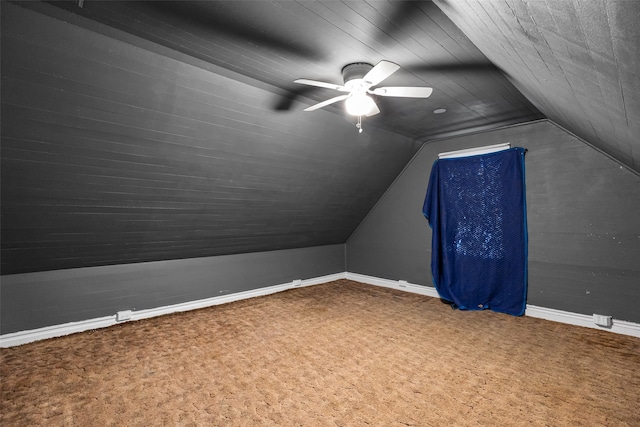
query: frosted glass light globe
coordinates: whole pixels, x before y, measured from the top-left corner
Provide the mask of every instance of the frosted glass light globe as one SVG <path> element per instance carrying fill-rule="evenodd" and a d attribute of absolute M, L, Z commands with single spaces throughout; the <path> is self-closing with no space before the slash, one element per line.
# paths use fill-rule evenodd
<path fill-rule="evenodd" d="M 350 114 L 356 116 L 365 116 L 375 107 L 375 102 L 370 97 L 365 94 L 357 94 L 348 98 L 345 102 L 346 111 Z"/>

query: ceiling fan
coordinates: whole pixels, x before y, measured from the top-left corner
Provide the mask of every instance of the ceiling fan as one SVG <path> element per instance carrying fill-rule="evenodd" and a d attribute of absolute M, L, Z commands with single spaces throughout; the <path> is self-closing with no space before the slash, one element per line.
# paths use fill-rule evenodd
<path fill-rule="evenodd" d="M 374 66 L 367 63 L 354 63 L 346 65 L 342 70 L 344 85 L 339 85 L 331 83 L 305 79 L 296 79 L 295 83 L 324 88 L 332 89 L 347 93 L 305 108 L 304 111 L 312 111 L 340 101 L 345 101 L 345 107 L 348 113 L 358 117 L 357 128 L 362 132 L 361 116 L 369 117 L 381 113 L 374 100 L 368 95 L 417 98 L 428 98 L 434 89 L 427 87 L 401 87 L 397 86 L 387 87 L 374 87 L 390 76 L 400 68 L 398 64 L 383 60 Z"/>

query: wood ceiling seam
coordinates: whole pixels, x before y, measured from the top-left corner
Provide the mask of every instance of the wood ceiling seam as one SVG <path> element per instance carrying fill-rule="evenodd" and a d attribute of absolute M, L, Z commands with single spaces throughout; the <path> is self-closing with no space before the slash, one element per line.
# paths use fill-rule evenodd
<path fill-rule="evenodd" d="M 576 90 L 575 85 L 572 80 L 568 78 L 566 68 L 566 64 L 564 67 L 561 62 L 562 61 L 557 61 L 563 76 L 564 76 L 565 80 L 572 92 L 574 99 L 578 100 L 578 94 Z M 584 104 L 578 101 L 573 105 L 578 104 L 578 108 L 582 109 L 582 113 L 581 117 L 585 118 L 589 117 L 588 113 L 585 109 Z M 548 10 L 552 20 L 556 24 L 556 29 L 560 34 L 562 30 L 558 27 L 556 16 L 549 10 L 549 4 L 545 2 Z M 558 57 L 556 53 L 550 46 L 546 36 L 544 34 L 540 34 L 545 43 L 547 47 L 552 53 L 554 57 Z M 598 135 L 591 120 L 587 119 L 587 122 L 593 134 Z M 560 47 L 563 48 L 567 57 L 572 57 L 569 51 L 564 44 Z"/>
<path fill-rule="evenodd" d="M 605 4 L 605 15 L 607 20 L 610 37 L 612 41 L 613 53 L 613 58 L 616 65 L 616 70 L 620 70 L 620 63 L 616 46 L 615 39 L 612 32 L 611 17 L 611 13 L 610 8 L 615 7 L 612 5 Z M 631 133 L 628 111 L 627 102 L 625 98 L 625 93 L 624 86 L 619 75 L 618 83 L 619 81 L 619 87 L 622 100 L 622 104 L 624 108 L 624 115 L 627 126 L 629 140 L 633 140 L 634 137 Z M 632 165 L 636 165 L 636 158 L 632 143 L 629 146 L 630 156 L 632 160 Z M 640 161 L 637 162 L 640 166 Z M 638 151 L 640 154 L 640 149 Z M 637 138 L 636 134 L 635 138 Z"/>
<path fill-rule="evenodd" d="M 580 99 L 585 98 L 576 91 L 575 85 L 572 80 L 567 75 L 566 67 L 570 65 L 562 65 L 562 61 L 558 61 L 561 71 L 567 83 L 573 94 L 573 97 L 578 101 L 573 105 L 577 104 L 582 109 L 583 113 L 580 117 L 583 118 L 573 126 L 577 128 L 582 128 L 585 123 L 587 124 L 590 129 L 589 133 L 595 137 L 598 141 L 606 146 L 612 146 L 604 141 L 605 135 L 597 130 L 590 114 L 585 110 L 585 106 L 590 104 L 589 100 L 587 99 L 581 102 Z M 550 12 L 548 4 L 546 4 L 552 19 L 556 26 L 556 30 L 558 34 L 562 34 L 562 29 L 558 26 L 556 16 Z M 571 54 L 563 43 L 562 47 L 565 48 L 566 57 L 572 58 Z M 565 112 L 561 110 L 560 117 L 562 121 L 566 121 Z M 583 82 L 582 77 L 579 81 L 577 82 Z M 553 50 L 549 46 L 549 50 Z M 577 16 L 577 13 L 573 14 Z M 591 60 L 591 61 L 593 65 L 593 60 Z M 573 65 L 572 61 L 571 65 Z M 599 88 L 601 90 L 600 85 Z"/>
<path fill-rule="evenodd" d="M 513 45 L 514 38 L 504 33 L 503 28 L 508 25 L 504 19 L 502 19 L 503 26 L 501 26 L 494 20 L 493 16 L 501 17 L 500 13 L 494 8 L 494 13 L 489 13 L 485 8 L 485 4 L 478 4 L 487 18 L 493 23 L 493 27 L 497 29 L 502 34 L 502 40 L 506 40 L 510 47 L 509 52 L 511 53 L 515 53 L 515 57 L 519 59 L 518 69 L 522 71 L 523 70 L 529 74 L 528 79 L 534 81 L 538 80 L 537 76 L 526 67 L 526 61 L 521 57 L 520 52 L 523 50 Z M 479 28 L 475 34 L 483 35 L 484 32 Z M 480 22 L 484 22 L 477 12 L 476 15 Z M 511 62 L 514 57 L 513 55 L 509 55 L 509 62 Z"/>
<path fill-rule="evenodd" d="M 499 13 L 492 14 L 485 10 L 485 5 L 479 4 L 478 5 L 483 11 L 488 18 L 494 22 L 494 28 L 497 28 L 502 34 L 504 39 L 508 40 L 509 44 L 512 38 L 506 36 L 502 30 L 493 19 L 493 16 L 498 15 L 499 17 Z M 477 27 L 476 33 L 481 35 L 486 33 L 478 26 Z M 515 49 L 512 45 L 512 50 L 515 50 L 515 54 L 519 56 L 520 49 Z M 478 10 L 473 9 L 476 17 L 479 17 Z M 475 20 L 471 20 L 471 22 L 475 23 Z M 491 52 L 487 52 L 487 54 L 491 55 Z M 531 73 L 530 72 L 527 68 L 527 73 Z M 536 78 L 532 76 L 532 80 Z M 519 60 L 523 61 L 522 58 Z"/>
<path fill-rule="evenodd" d="M 479 17 L 478 11 L 476 9 L 472 8 L 466 3 L 468 8 L 471 8 L 472 11 L 475 16 Z M 482 8 L 486 15 L 490 17 L 490 19 L 493 19 L 489 13 L 485 10 L 483 5 L 479 4 L 480 8 Z M 478 29 L 474 32 L 477 34 L 484 34 L 484 32 L 480 28 L 476 26 Z M 467 21 L 466 20 L 467 24 L 471 23 L 472 26 L 475 22 L 474 18 L 473 20 Z M 488 57 L 490 52 L 484 52 L 485 55 L 486 53 Z M 466 34 L 465 37 L 467 37 Z M 495 27 L 495 22 L 494 25 Z"/>

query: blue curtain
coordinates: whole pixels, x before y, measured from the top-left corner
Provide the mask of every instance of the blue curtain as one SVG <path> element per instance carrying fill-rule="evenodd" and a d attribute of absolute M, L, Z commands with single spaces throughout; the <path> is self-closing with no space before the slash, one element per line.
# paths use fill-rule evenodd
<path fill-rule="evenodd" d="M 440 159 L 433 164 L 423 209 L 432 231 L 432 252 L 431 267 L 434 283 L 441 298 L 451 302 L 454 307 L 466 310 L 479 310 L 488 309 L 513 315 L 521 315 L 525 312 L 527 285 L 527 240 L 524 149 L 517 147 L 493 153 L 458 158 Z"/>

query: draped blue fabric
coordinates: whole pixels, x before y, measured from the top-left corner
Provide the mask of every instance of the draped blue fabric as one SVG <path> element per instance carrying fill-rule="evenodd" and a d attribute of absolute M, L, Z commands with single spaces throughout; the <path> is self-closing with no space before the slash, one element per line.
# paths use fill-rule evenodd
<path fill-rule="evenodd" d="M 524 315 L 527 287 L 527 242 L 524 149 L 517 147 L 497 152 L 458 158 L 440 159 L 433 164 L 423 210 L 432 230 L 432 255 L 431 266 L 434 284 L 441 298 L 451 302 L 454 307 L 466 310 L 479 310 L 488 309 L 513 315 Z"/>

